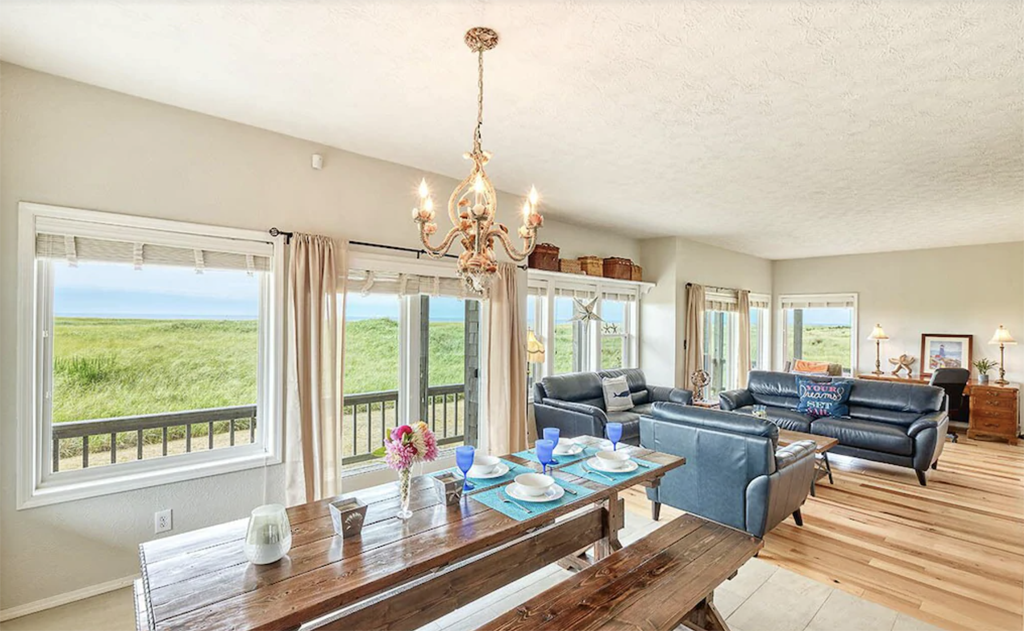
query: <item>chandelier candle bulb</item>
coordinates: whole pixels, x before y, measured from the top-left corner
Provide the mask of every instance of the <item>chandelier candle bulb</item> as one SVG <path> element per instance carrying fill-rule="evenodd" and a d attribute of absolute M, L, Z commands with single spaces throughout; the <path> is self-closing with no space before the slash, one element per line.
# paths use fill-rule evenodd
<path fill-rule="evenodd" d="M 431 245 L 429 237 L 437 231 L 433 206 L 425 180 L 421 181 L 419 189 L 420 203 L 412 218 L 419 226 L 421 242 L 428 254 L 435 258 L 443 258 L 458 240 L 464 250 L 458 257 L 457 267 L 460 278 L 474 292 L 481 293 L 486 289 L 497 270 L 496 241 L 500 244 L 510 259 L 516 262 L 524 261 L 533 251 L 536 245 L 537 230 L 543 225 L 543 218 L 537 210 L 538 195 L 535 187 L 531 187 L 527 202 L 523 205 L 523 223 L 517 233 L 524 241 L 522 251 L 513 245 L 508 227 L 497 221 L 497 193 L 484 168 L 493 154 L 482 149 L 483 95 L 483 53 L 494 48 L 498 42 L 498 34 L 489 28 L 477 27 L 466 32 L 465 42 L 478 58 L 478 109 L 472 151 L 463 155 L 474 163 L 468 176 L 457 185 L 448 201 L 448 213 L 453 225 L 439 246 Z"/>

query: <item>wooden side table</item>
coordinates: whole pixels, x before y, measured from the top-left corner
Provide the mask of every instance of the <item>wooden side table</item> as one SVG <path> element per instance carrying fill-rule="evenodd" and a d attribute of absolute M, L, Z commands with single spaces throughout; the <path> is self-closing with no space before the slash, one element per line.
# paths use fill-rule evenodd
<path fill-rule="evenodd" d="M 984 385 L 974 384 L 971 388 L 968 438 L 985 437 L 1007 440 L 1012 446 L 1018 443 L 1019 424 L 1019 399 L 1020 385 L 1013 383 L 1001 386 L 993 383 Z"/>
<path fill-rule="evenodd" d="M 702 408 L 707 409 L 720 409 L 720 401 L 693 401 L 692 404 L 693 406 Z"/>
<path fill-rule="evenodd" d="M 816 496 L 815 489 L 815 482 L 824 477 L 828 477 L 830 484 L 834 484 L 832 472 L 828 459 L 827 452 L 839 443 L 838 439 L 829 437 L 805 433 L 790 430 L 780 429 L 778 445 L 784 447 L 796 442 L 806 440 L 813 441 L 816 446 L 816 468 L 817 472 L 810 492 L 812 496 Z"/>

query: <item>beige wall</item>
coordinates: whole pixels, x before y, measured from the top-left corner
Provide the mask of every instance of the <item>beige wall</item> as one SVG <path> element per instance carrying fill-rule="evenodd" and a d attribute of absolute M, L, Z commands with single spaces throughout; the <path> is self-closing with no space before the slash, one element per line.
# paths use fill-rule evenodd
<path fill-rule="evenodd" d="M 137 573 L 137 543 L 152 538 L 153 511 L 173 507 L 175 533 L 246 516 L 251 507 L 281 496 L 280 468 L 251 471 L 27 510 L 15 511 L 15 355 L 17 203 L 28 201 L 252 229 L 281 228 L 414 247 L 419 243 L 409 216 L 416 184 L 424 174 L 437 191 L 451 190 L 454 180 L 285 136 L 4 64 L 0 68 L 0 393 L 0 530 L 3 534 L 0 549 L 1 610 Z M 639 257 L 639 242 L 604 231 L 548 221 L 541 239 L 559 244 L 569 256 L 583 255 Z M 321 172 L 310 169 L 310 154 L 323 153 L 326 165 Z M 503 211 L 514 216 L 516 197 L 501 197 Z"/>
<path fill-rule="evenodd" d="M 781 261 L 774 262 L 774 289 L 776 294 L 857 292 L 859 297 L 858 368 L 861 373 L 874 370 L 875 344 L 866 339 L 875 323 L 880 323 L 891 338 L 882 345 L 882 363 L 888 366 L 886 359 L 905 353 L 919 359 L 914 372 L 920 372 L 920 342 L 922 333 L 973 334 L 973 358 L 987 357 L 998 361 L 998 348 L 987 345 L 999 323 L 1005 325 L 1018 341 L 1024 343 L 1024 242 Z M 1024 345 L 1006 348 L 1007 379 L 1024 382 Z"/>
<path fill-rule="evenodd" d="M 648 294 L 642 303 L 641 367 L 645 370 L 651 383 L 664 385 L 671 381 L 674 385 L 691 389 L 688 376 L 682 374 L 682 362 L 686 308 L 686 284 L 691 283 L 735 289 L 745 289 L 758 293 L 772 294 L 772 261 L 680 238 L 662 238 L 641 241 L 641 263 L 644 267 L 646 279 L 657 283 L 657 287 Z"/>

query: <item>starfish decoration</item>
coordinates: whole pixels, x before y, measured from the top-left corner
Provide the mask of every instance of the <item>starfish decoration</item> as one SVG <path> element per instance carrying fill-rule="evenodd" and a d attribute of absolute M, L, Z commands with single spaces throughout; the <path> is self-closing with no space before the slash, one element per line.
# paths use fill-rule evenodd
<path fill-rule="evenodd" d="M 602 318 L 595 313 L 595 310 L 598 300 L 597 296 L 586 304 L 582 299 L 574 298 L 575 308 L 575 312 L 571 320 L 580 322 L 587 326 L 592 321 L 603 322 Z"/>

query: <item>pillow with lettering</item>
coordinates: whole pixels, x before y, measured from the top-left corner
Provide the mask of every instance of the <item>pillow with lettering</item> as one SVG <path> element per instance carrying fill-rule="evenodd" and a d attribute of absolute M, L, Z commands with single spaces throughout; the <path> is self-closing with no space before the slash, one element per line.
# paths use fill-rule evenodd
<path fill-rule="evenodd" d="M 847 403 L 854 383 L 848 380 L 824 382 L 797 376 L 797 383 L 800 400 L 797 410 L 814 418 L 829 417 L 841 417 L 849 415 L 849 408 Z"/>
<path fill-rule="evenodd" d="M 631 394 L 625 374 L 614 378 L 603 378 L 602 384 L 606 408 L 608 412 L 628 411 L 634 407 Z"/>

